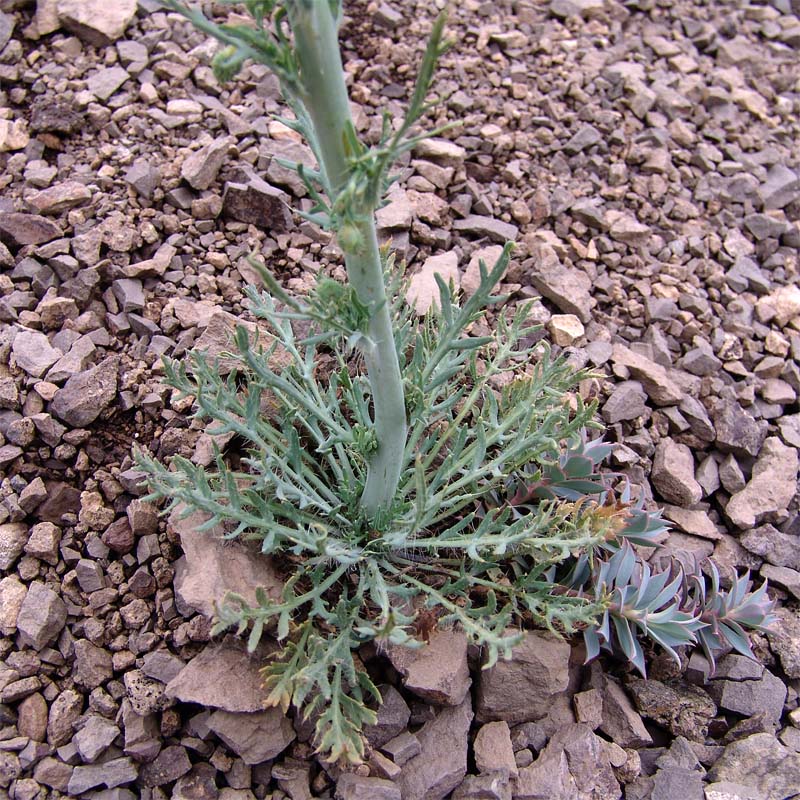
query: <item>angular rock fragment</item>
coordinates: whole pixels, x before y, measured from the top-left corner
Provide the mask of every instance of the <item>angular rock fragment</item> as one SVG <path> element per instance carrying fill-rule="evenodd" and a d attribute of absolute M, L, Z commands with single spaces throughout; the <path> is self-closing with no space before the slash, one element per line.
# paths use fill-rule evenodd
<path fill-rule="evenodd" d="M 476 718 L 482 722 L 504 720 L 510 723 L 532 721 L 546 716 L 553 698 L 567 690 L 569 682 L 569 667 L 570 647 L 568 643 L 548 633 L 529 631 L 514 649 L 513 658 L 508 661 L 499 661 L 492 667 L 479 673 L 476 703 Z"/>
<path fill-rule="evenodd" d="M 590 278 L 585 272 L 562 264 L 554 250 L 546 245 L 539 245 L 533 257 L 523 263 L 522 267 L 526 277 L 534 288 L 564 313 L 573 314 L 584 324 L 590 321 L 593 302 L 590 292 L 592 283 Z"/>
<path fill-rule="evenodd" d="M 36 650 L 40 650 L 55 640 L 65 625 L 67 616 L 67 608 L 60 596 L 40 581 L 35 581 L 28 586 L 28 591 L 19 611 L 16 622 L 18 633 L 22 642 L 30 646 Z"/>
<path fill-rule="evenodd" d="M 242 181 L 226 183 L 223 195 L 223 214 L 243 223 L 252 224 L 274 233 L 280 233 L 289 229 L 292 224 L 291 215 L 286 202 L 287 198 L 286 194 L 250 172 Z"/>
<path fill-rule="evenodd" d="M 513 797 L 523 800 L 568 800 L 615 800 L 622 796 L 620 788 L 608 759 L 605 743 L 585 725 L 573 724 L 556 732 L 536 761 L 529 766 L 521 769 Z"/>
<path fill-rule="evenodd" d="M 75 767 L 69 781 L 68 790 L 71 796 L 77 797 L 90 790 L 101 785 L 111 789 L 136 780 L 139 772 L 138 766 L 128 757 L 122 757 L 92 765 Z"/>
<path fill-rule="evenodd" d="M 113 3 L 108 3 L 103 0 L 57 0 L 56 6 L 59 18 L 64 27 L 92 46 L 101 47 L 111 44 L 122 37 L 135 16 L 137 8 L 137 0 L 117 0 Z"/>
<path fill-rule="evenodd" d="M 652 360 L 618 343 L 614 345 L 612 358 L 615 363 L 627 368 L 633 377 L 639 380 L 650 398 L 656 405 L 663 406 L 679 404 L 683 398 L 683 392 L 676 382 L 671 379 L 664 367 Z"/>
<path fill-rule="evenodd" d="M 14 575 L 8 575 L 0 580 L 0 633 L 6 636 L 13 636 L 17 628 L 16 624 L 20 609 L 27 593 L 27 587 Z"/>
<path fill-rule="evenodd" d="M 401 733 L 407 728 L 411 713 L 409 708 L 401 694 L 394 686 L 386 684 L 378 687 L 381 694 L 382 702 L 377 710 L 377 719 L 376 723 L 365 728 L 364 733 L 368 741 L 373 748 L 378 748 Z"/>
<path fill-rule="evenodd" d="M 185 666 L 166 686 L 166 696 L 185 702 L 195 703 L 234 712 L 251 712 L 264 710 L 265 694 L 260 670 L 263 665 L 266 653 L 261 651 L 251 657 L 242 641 L 234 638 L 229 638 L 222 642 L 208 646 Z M 228 680 L 232 674 L 237 676 L 235 683 Z"/>
<path fill-rule="evenodd" d="M 405 763 L 397 781 L 404 800 L 441 800 L 462 782 L 467 770 L 468 732 L 473 716 L 470 698 L 468 694 L 460 706 L 446 707 L 437 713 L 436 717 L 425 724 L 416 734 L 422 751 Z"/>
<path fill-rule="evenodd" d="M 702 497 L 702 488 L 694 477 L 694 461 L 692 453 L 688 446 L 676 443 L 671 439 L 663 439 L 656 448 L 651 478 L 653 484 L 664 499 L 683 507 L 689 507 L 699 502 Z"/>
<path fill-rule="evenodd" d="M 401 791 L 393 782 L 373 777 L 364 777 L 350 773 L 345 773 L 340 776 L 336 784 L 335 796 L 336 800 L 401 800 Z"/>
<path fill-rule="evenodd" d="M 56 223 L 41 215 L 15 212 L 0 213 L 0 241 L 14 246 L 21 247 L 45 243 L 62 236 L 62 230 Z"/>
<path fill-rule="evenodd" d="M 458 269 L 458 255 L 454 252 L 450 252 L 427 258 L 419 271 L 412 276 L 409 282 L 406 298 L 408 302 L 414 306 L 417 314 L 421 316 L 427 313 L 432 307 L 440 308 L 440 291 L 436 278 L 437 274 L 447 285 L 452 283 L 456 291 L 460 285 L 460 275 Z"/>
<path fill-rule="evenodd" d="M 751 480 L 742 490 L 731 497 L 725 510 L 726 514 L 734 525 L 740 528 L 751 528 L 767 514 L 786 510 L 789 503 L 795 495 L 798 469 L 798 449 L 785 446 L 777 437 L 769 437 L 764 443 L 754 467 Z"/>
<path fill-rule="evenodd" d="M 181 167 L 181 175 L 195 190 L 206 190 L 213 184 L 216 179 L 220 169 L 224 163 L 231 148 L 235 143 L 234 137 L 227 136 L 216 139 L 198 150 L 191 153 L 185 158 Z"/>
<path fill-rule="evenodd" d="M 23 523 L 16 522 L 12 523 L 3 523 L 0 527 L 0 571 L 6 572 L 14 565 L 23 551 L 28 538 L 29 528 Z"/>
<path fill-rule="evenodd" d="M 64 355 L 58 350 L 52 347 L 46 335 L 38 331 L 26 330 L 19 330 L 14 337 L 12 345 L 12 352 L 17 365 L 31 376 L 40 377 Z"/>
<path fill-rule="evenodd" d="M 243 759 L 246 764 L 258 764 L 278 756 L 296 737 L 291 721 L 278 708 L 271 708 L 265 711 L 249 713 L 237 713 L 220 710 L 215 711 L 209 718 L 208 723 L 209 728 L 220 737 L 227 746 Z"/>
<path fill-rule="evenodd" d="M 757 456 L 766 436 L 768 425 L 766 420 L 756 420 L 748 413 L 742 409 L 737 402 L 726 400 L 720 400 L 714 407 L 711 415 L 716 434 L 716 444 L 721 451 L 732 453 L 737 456 Z"/>
<path fill-rule="evenodd" d="M 58 215 L 70 209 L 87 204 L 92 198 L 91 190 L 82 183 L 75 181 L 66 181 L 35 193 L 27 198 L 27 204 L 32 212 L 43 215 Z"/>
<path fill-rule="evenodd" d="M 210 618 L 215 616 L 215 604 L 221 601 L 228 592 L 240 594 L 251 604 L 257 604 L 255 592 L 256 587 L 263 587 L 271 599 L 279 599 L 284 584 L 269 558 L 244 543 L 224 540 L 220 530 L 197 531 L 206 519 L 201 513 L 194 513 L 180 520 L 180 510 L 169 517 L 168 525 L 180 538 L 185 557 L 176 563 L 175 590 L 180 602 Z"/>
<path fill-rule="evenodd" d="M 481 237 L 485 237 L 500 244 L 510 241 L 516 241 L 520 229 L 515 225 L 498 220 L 492 217 L 479 215 L 470 215 L 462 219 L 454 220 L 452 229 Z"/>
<path fill-rule="evenodd" d="M 713 781 L 728 781 L 759 790 L 768 798 L 791 798 L 800 784 L 800 754 L 790 750 L 778 742 L 771 733 L 757 733 L 728 745 L 720 757 L 709 770 L 709 779 Z"/>
<path fill-rule="evenodd" d="M 393 666 L 403 675 L 403 683 L 405 687 L 426 701 L 436 705 L 460 705 L 469 690 L 471 683 L 467 661 L 467 639 L 463 631 L 453 630 L 436 630 L 432 634 L 428 643 L 419 650 L 400 646 L 390 646 L 386 652 Z"/>
<path fill-rule="evenodd" d="M 85 427 L 95 421 L 102 412 L 107 407 L 116 399 L 117 385 L 118 357 L 110 356 L 92 368 L 69 378 L 64 387 L 56 392 L 50 407 L 51 411 L 70 426 L 77 427 Z"/>

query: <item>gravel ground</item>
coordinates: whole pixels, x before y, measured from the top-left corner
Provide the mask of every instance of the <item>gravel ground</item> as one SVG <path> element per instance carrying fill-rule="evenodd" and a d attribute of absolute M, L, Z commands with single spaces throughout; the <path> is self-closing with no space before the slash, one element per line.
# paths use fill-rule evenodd
<path fill-rule="evenodd" d="M 340 798 L 344 800 L 533 799 L 783 800 L 800 797 L 800 519 L 797 500 L 800 369 L 800 144 L 800 7 L 796 0 L 763 4 L 582 0 L 453 3 L 448 27 L 456 43 L 442 61 L 431 122 L 461 124 L 410 154 L 379 221 L 383 234 L 408 261 L 421 309 L 437 270 L 471 291 L 480 254 L 489 259 L 508 238 L 518 244 L 503 286 L 514 303 L 537 296 L 534 312 L 555 349 L 599 373 L 581 391 L 599 399 L 616 469 L 626 472 L 674 525 L 662 553 L 689 552 L 770 580 L 781 623 L 753 640 L 760 663 L 725 655 L 712 681 L 703 658 L 684 659 L 680 670 L 655 656 L 647 683 L 612 661 L 582 667 L 581 648 L 530 631 L 515 661 L 481 673 L 476 655 L 454 631 L 434 635 L 426 655 L 364 653 L 369 667 L 387 687 L 368 762 L 350 774 L 314 758 L 304 723 L 262 706 L 256 665 L 235 641 L 212 641 L 208 612 L 219 589 L 253 566 L 250 553 L 192 540 L 146 505 L 131 451 L 137 442 L 164 460 L 177 453 L 209 464 L 211 439 L 164 382 L 161 355 L 179 358 L 194 346 L 221 347 L 233 316 L 248 319 L 241 288 L 256 278 L 244 257 L 259 252 L 287 289 L 303 294 L 319 274 L 344 275 L 335 244 L 288 209 L 310 205 L 302 185 L 276 158 L 310 162 L 310 152 L 272 115 L 282 111 L 276 82 L 262 67 L 251 67 L 222 87 L 207 66 L 215 48 L 177 16 L 162 13 L 153 0 L 0 0 L 0 601 L 0 797 L 213 800 Z M 376 140 L 383 108 L 396 117 L 404 106 L 435 10 L 430 3 L 395 0 L 391 3 L 344 2 L 348 16 L 342 35 L 357 127 L 366 140 Z"/>

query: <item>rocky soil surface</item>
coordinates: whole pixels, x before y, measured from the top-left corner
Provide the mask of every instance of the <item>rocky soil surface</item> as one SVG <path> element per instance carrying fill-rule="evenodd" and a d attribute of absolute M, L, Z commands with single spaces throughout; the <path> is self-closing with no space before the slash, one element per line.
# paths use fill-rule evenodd
<path fill-rule="evenodd" d="M 248 318 L 241 288 L 257 279 L 244 257 L 259 252 L 289 291 L 304 293 L 319 273 L 343 276 L 337 250 L 328 237 L 289 212 L 309 205 L 302 185 L 277 159 L 310 160 L 310 153 L 273 114 L 282 110 L 275 80 L 262 67 L 250 67 L 231 85 L 220 86 L 208 66 L 213 45 L 151 0 L 0 0 L 0 631 L 0 797 L 191 800 L 311 799 L 460 800 L 782 800 L 800 797 L 800 518 L 797 507 L 800 368 L 800 145 L 800 7 L 795 0 L 756 3 L 653 0 L 466 0 L 452 4 L 450 29 L 456 41 L 439 74 L 435 122 L 460 121 L 462 125 L 411 154 L 379 222 L 411 267 L 419 310 L 429 304 L 433 271 L 451 276 L 467 293 L 475 283 L 478 256 L 491 257 L 508 238 L 518 244 L 504 284 L 514 302 L 534 297 L 545 337 L 602 376 L 581 388 L 597 398 L 614 447 L 612 463 L 658 502 L 674 525 L 663 552 L 686 551 L 770 580 L 781 623 L 754 642 L 760 663 L 725 655 L 712 681 L 702 657 L 685 658 L 680 670 L 656 655 L 647 683 L 614 662 L 584 666 L 581 646 L 530 631 L 514 660 L 485 671 L 458 632 L 438 633 L 422 653 L 363 653 L 385 692 L 367 763 L 350 773 L 314 759 L 307 724 L 263 707 L 257 665 L 235 640 L 211 640 L 209 615 L 220 591 L 258 568 L 247 552 L 164 522 L 147 502 L 131 454 L 136 442 L 166 460 L 176 452 L 209 464 L 212 440 L 163 381 L 162 354 L 180 359 L 193 345 L 221 349 L 234 318 Z M 400 114 L 435 10 L 428 1 L 345 2 L 344 45 L 357 125 L 367 140 L 378 136 L 380 109 Z"/>

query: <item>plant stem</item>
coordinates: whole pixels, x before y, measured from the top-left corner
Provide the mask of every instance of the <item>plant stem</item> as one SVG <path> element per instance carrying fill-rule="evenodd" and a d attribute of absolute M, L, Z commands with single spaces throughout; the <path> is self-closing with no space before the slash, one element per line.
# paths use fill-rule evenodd
<path fill-rule="evenodd" d="M 367 333 L 370 344 L 362 348 L 372 391 L 374 422 L 378 448 L 368 459 L 368 475 L 360 502 L 362 509 L 371 517 L 390 506 L 395 496 L 400 476 L 407 433 L 403 384 L 395 345 L 375 227 L 374 213 L 376 209 L 372 207 L 360 209 L 345 223 L 350 229 L 347 237 L 339 235 L 349 280 L 361 302 L 373 310 Z M 341 193 L 354 187 L 348 185 L 354 178 L 352 163 L 355 153 L 347 153 L 354 134 L 335 23 L 328 0 L 296 0 L 288 5 L 305 105 L 316 133 L 321 167 L 330 191 L 332 206 Z"/>

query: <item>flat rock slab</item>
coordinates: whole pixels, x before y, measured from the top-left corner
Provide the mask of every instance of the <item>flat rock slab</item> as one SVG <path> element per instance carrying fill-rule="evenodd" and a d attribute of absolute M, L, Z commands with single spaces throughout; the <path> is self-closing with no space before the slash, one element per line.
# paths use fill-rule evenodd
<path fill-rule="evenodd" d="M 451 706 L 460 705 L 469 690 L 471 683 L 467 660 L 467 638 L 463 631 L 451 630 L 436 630 L 432 634 L 428 643 L 420 649 L 414 649 L 398 645 L 390 646 L 387 650 L 387 655 L 395 668 L 403 675 L 405 687 L 422 699 L 434 704 Z"/>
<path fill-rule="evenodd" d="M 251 713 L 235 713 L 222 710 L 215 711 L 208 720 L 208 727 L 247 764 L 258 764 L 278 756 L 295 738 L 295 733 L 291 722 L 279 709 L 271 708 L 267 710 Z"/>
<path fill-rule="evenodd" d="M 243 641 L 229 637 L 223 642 L 209 646 L 187 664 L 166 686 L 166 695 L 183 702 L 194 703 L 233 712 L 252 712 L 264 710 L 266 693 L 260 671 L 268 654 L 263 648 L 251 656 L 247 651 Z M 229 679 L 233 675 L 237 676 L 235 682 Z"/>
<path fill-rule="evenodd" d="M 220 528 L 207 531 L 197 530 L 208 519 L 202 513 L 194 513 L 181 520 L 179 508 L 169 518 L 168 524 L 179 537 L 185 556 L 176 563 L 175 590 L 178 601 L 212 619 L 216 614 L 215 606 L 230 592 L 242 595 L 249 604 L 257 605 L 255 589 L 262 586 L 270 599 L 279 599 L 284 584 L 268 557 L 242 542 L 224 540 Z"/>
<path fill-rule="evenodd" d="M 19 247 L 46 243 L 63 235 L 62 229 L 56 223 L 44 216 L 35 214 L 29 214 L 18 212 L 0 213 L 0 241 Z"/>

